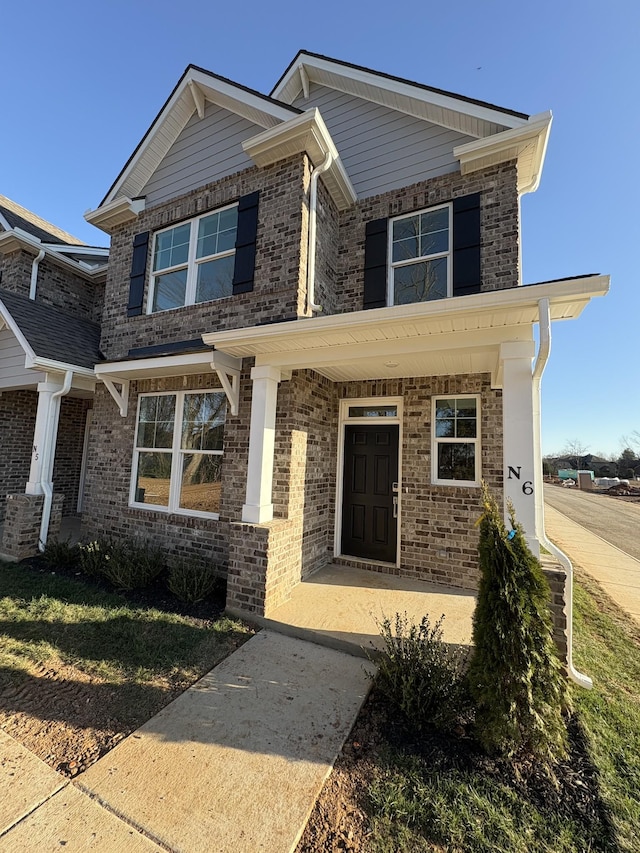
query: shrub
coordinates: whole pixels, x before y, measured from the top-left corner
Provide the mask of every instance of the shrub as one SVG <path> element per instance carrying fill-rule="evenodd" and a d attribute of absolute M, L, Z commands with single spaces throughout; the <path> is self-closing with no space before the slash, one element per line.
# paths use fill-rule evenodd
<path fill-rule="evenodd" d="M 428 615 L 424 616 L 419 624 L 412 623 L 406 614 L 396 614 L 394 622 L 386 617 L 379 625 L 385 654 L 378 663 L 378 671 L 375 677 L 378 691 L 394 710 L 400 713 L 407 727 L 417 734 L 429 725 L 443 731 L 451 728 L 467 704 L 464 677 L 466 661 L 466 651 L 448 646 L 442 639 L 443 615 L 432 627 Z"/>
<path fill-rule="evenodd" d="M 54 569 L 58 569 L 76 566 L 79 561 L 79 546 L 76 544 L 70 544 L 69 540 L 60 541 L 53 538 L 46 542 L 42 556 L 44 561 L 49 568 Z"/>
<path fill-rule="evenodd" d="M 512 757 L 517 753 L 529 755 L 550 766 L 566 754 L 566 728 L 562 713 L 568 704 L 567 686 L 553 642 L 550 609 L 550 590 L 540 564 L 527 546 L 522 527 L 516 522 L 513 507 L 509 506 L 512 531 L 508 533 L 496 502 L 484 484 L 482 495 L 484 512 L 480 520 L 479 554 L 482 573 L 473 624 L 474 647 L 468 674 L 470 691 L 476 702 L 476 730 L 479 741 L 488 752 Z"/>
<path fill-rule="evenodd" d="M 117 589 L 126 591 L 146 586 L 164 570 L 164 558 L 161 550 L 140 542 L 126 540 L 110 546 L 110 551 L 100 569 L 101 575 L 111 582 Z"/>
<path fill-rule="evenodd" d="M 214 564 L 204 564 L 188 561 L 180 561 L 169 567 L 167 584 L 171 592 L 184 603 L 195 603 L 207 597 L 215 588 L 220 581 L 218 569 Z"/>
<path fill-rule="evenodd" d="M 79 545 L 79 559 L 80 567 L 84 573 L 92 577 L 100 577 L 103 573 L 103 569 L 110 559 L 112 548 L 111 544 L 108 540 L 98 539 L 91 542 Z"/>

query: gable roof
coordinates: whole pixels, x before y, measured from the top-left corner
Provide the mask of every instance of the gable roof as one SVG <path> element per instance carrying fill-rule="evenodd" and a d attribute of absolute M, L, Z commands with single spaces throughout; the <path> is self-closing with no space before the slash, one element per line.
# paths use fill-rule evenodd
<path fill-rule="evenodd" d="M 261 93 L 194 65 L 189 65 L 174 88 L 144 136 L 99 205 L 101 207 L 120 197 L 136 198 L 196 110 L 201 118 L 204 114 L 205 102 L 210 102 L 227 109 L 266 129 L 299 114 L 300 110 Z"/>
<path fill-rule="evenodd" d="M 26 354 L 38 359 L 45 359 L 92 370 L 96 364 L 104 359 L 100 351 L 100 328 L 99 324 L 73 316 L 65 312 L 19 294 L 0 289 L 0 318 L 5 320 L 20 342 Z"/>
<path fill-rule="evenodd" d="M 519 127 L 529 120 L 527 114 L 504 108 L 357 65 L 331 58 L 302 49 L 292 61 L 272 91 L 271 95 L 287 103 L 293 103 L 302 90 L 307 95 L 309 82 L 314 82 L 406 113 L 477 138 L 481 138 L 511 128 Z"/>
<path fill-rule="evenodd" d="M 0 222 L 5 221 L 5 227 L 12 229 L 18 228 L 30 234 L 45 243 L 52 243 L 64 245 L 71 245 L 84 246 L 84 242 L 47 221 L 5 196 L 0 194 Z"/>

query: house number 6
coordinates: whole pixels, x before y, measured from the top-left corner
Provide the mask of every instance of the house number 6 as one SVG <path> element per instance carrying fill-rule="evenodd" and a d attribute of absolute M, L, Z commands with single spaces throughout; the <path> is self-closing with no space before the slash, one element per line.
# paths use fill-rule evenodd
<path fill-rule="evenodd" d="M 532 495 L 534 490 L 533 488 L 532 481 L 525 481 L 522 486 L 522 490 L 523 494 L 528 496 Z"/>

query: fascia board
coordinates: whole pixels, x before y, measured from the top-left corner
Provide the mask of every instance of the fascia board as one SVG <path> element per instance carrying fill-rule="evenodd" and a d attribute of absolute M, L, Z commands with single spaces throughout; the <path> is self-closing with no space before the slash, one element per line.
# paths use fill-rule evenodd
<path fill-rule="evenodd" d="M 0 316 L 7 328 L 9 328 L 18 341 L 25 354 L 25 367 L 31 367 L 32 363 L 35 358 L 35 353 L 31 346 L 18 326 L 4 303 L 0 299 Z"/>
<path fill-rule="evenodd" d="M 118 382 L 120 378 L 129 379 L 134 379 L 152 375 L 165 376 L 180 375 L 185 372 L 211 372 L 212 351 L 201 351 L 194 353 L 184 353 L 176 355 L 161 356 L 101 363 L 95 367 L 95 376 L 99 379 L 106 377 Z"/>
<path fill-rule="evenodd" d="M 453 156 L 460 161 L 462 174 L 467 174 L 489 166 L 515 159 L 520 161 L 524 153 L 529 151 L 531 155 L 530 162 L 519 169 L 518 188 L 521 194 L 534 191 L 538 187 L 544 162 L 553 114 L 549 111 L 534 116 L 523 126 L 502 132 L 489 137 L 458 146 L 453 149 Z"/>
<path fill-rule="evenodd" d="M 36 238 L 24 233 L 18 233 L 14 230 L 0 233 L 0 254 L 18 249 L 25 249 L 36 255 L 43 249 L 46 256 L 60 265 L 70 270 L 88 280 L 93 280 L 97 273 L 104 270 L 104 266 L 96 269 L 90 269 L 54 250 L 48 248 Z"/>
<path fill-rule="evenodd" d="M 94 370 L 77 365 L 46 358 L 35 357 L 29 360 L 28 367 L 35 368 L 47 372 L 64 372 L 71 371 L 78 376 L 95 381 L 95 375 Z"/>
<path fill-rule="evenodd" d="M 313 108 L 290 120 L 267 130 L 243 142 L 242 147 L 246 154 L 260 167 L 265 167 L 293 154 L 307 152 L 314 166 L 320 165 L 328 153 L 332 154 L 333 162 L 323 178 L 339 209 L 343 210 L 351 206 L 357 199 L 357 194 L 345 169 L 335 144 L 318 108 Z"/>
<path fill-rule="evenodd" d="M 4 230 L 8 231 L 12 230 L 12 227 L 7 220 L 4 215 L 0 212 L 0 225 Z"/>
<path fill-rule="evenodd" d="M 500 309 L 523 308 L 537 309 L 539 299 L 548 298 L 552 306 L 576 303 L 580 305 L 571 316 L 576 318 L 591 298 L 605 295 L 609 288 L 609 277 L 600 275 L 531 285 L 428 302 L 382 308 L 299 320 L 295 323 L 278 323 L 268 326 L 248 328 L 202 334 L 204 343 L 217 348 L 243 343 L 258 343 L 263 340 L 280 338 L 285 343 L 308 339 L 314 333 L 323 334 L 344 330 L 356 331 L 387 324 L 409 322 L 420 319 L 443 318 L 466 314 L 476 316 L 481 313 L 493 313 Z"/>
<path fill-rule="evenodd" d="M 152 124 L 98 208 L 118 198 L 126 183 L 134 183 L 134 188 L 127 186 L 127 192 L 129 196 L 139 193 L 179 135 L 196 109 L 196 105 L 190 84 L 195 84 L 207 99 L 246 117 L 250 115 L 252 121 L 267 127 L 290 118 L 298 110 L 274 103 L 232 83 L 206 73 L 194 67 L 189 67 L 165 105 Z M 166 126 L 170 129 L 162 139 L 162 133 Z M 136 171 L 140 176 L 133 181 Z"/>
<path fill-rule="evenodd" d="M 289 81 L 296 75 L 300 74 L 300 66 L 304 67 L 305 72 L 310 80 L 314 80 L 313 70 L 317 69 L 345 79 L 363 84 L 373 90 L 378 89 L 421 102 L 431 104 L 440 108 L 468 115 L 479 120 L 514 128 L 526 123 L 526 119 L 448 95 L 420 88 L 408 82 L 404 82 L 379 75 L 374 72 L 349 66 L 301 53 L 286 75 L 272 92 L 272 96 L 278 99 L 283 95 Z"/>

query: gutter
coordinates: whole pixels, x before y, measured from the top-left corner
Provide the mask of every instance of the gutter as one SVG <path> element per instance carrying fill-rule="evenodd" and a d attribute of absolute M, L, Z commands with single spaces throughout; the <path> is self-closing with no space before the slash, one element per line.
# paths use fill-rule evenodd
<path fill-rule="evenodd" d="M 69 393 L 73 377 L 73 370 L 66 370 L 64 380 L 61 390 L 52 393 L 51 400 L 56 400 L 55 424 L 53 428 L 47 432 L 46 440 L 43 454 L 41 486 L 44 494 L 44 500 L 38 547 L 41 552 L 45 550 L 51 513 L 53 493 L 53 485 L 48 476 L 48 471 L 52 454 L 53 445 L 57 437 L 57 429 L 60 409 L 59 404 L 61 397 Z M 53 470 L 50 471 L 52 480 Z"/>
<path fill-rule="evenodd" d="M 34 259 L 32 263 L 29 298 L 34 301 L 36 297 L 38 268 L 40 262 L 45 256 L 45 250 L 43 247 Z"/>
<path fill-rule="evenodd" d="M 578 671 L 573 663 L 573 566 L 568 556 L 547 538 L 544 523 L 544 505 L 541 474 L 542 468 L 542 461 L 539 457 L 536 461 L 541 483 L 536 490 L 536 531 L 539 541 L 563 566 L 567 574 L 565 588 L 567 624 L 567 667 L 569 676 L 573 682 L 586 689 L 592 689 L 594 683 L 590 677 Z M 533 372 L 533 395 L 534 429 L 537 434 L 535 443 L 536 453 L 540 457 L 541 413 L 541 379 L 549 357 L 551 346 L 551 326 L 549 298 L 542 298 L 538 302 L 540 341 L 539 348 Z"/>
<path fill-rule="evenodd" d="M 322 312 L 322 306 L 315 303 L 315 268 L 317 244 L 316 236 L 317 214 L 317 188 L 319 176 L 331 167 L 333 160 L 332 152 L 328 151 L 322 164 L 314 168 L 310 181 L 309 223 L 308 246 L 307 279 L 307 307 L 309 311 Z"/>

